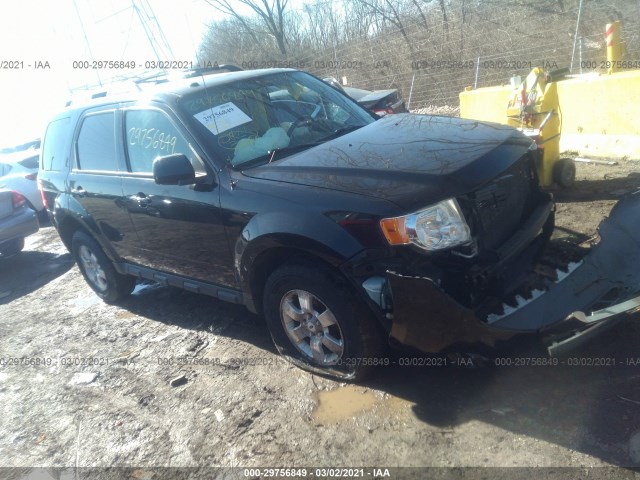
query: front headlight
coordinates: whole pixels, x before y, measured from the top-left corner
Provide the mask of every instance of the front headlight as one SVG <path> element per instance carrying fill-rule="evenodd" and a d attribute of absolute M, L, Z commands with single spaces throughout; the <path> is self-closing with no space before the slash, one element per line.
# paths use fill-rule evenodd
<path fill-rule="evenodd" d="M 412 244 L 429 251 L 435 251 L 449 248 L 468 243 L 471 239 L 470 230 L 455 199 L 449 199 L 414 213 L 399 217 L 387 218 L 380 221 L 381 228 L 389 244 L 394 245 Z"/>

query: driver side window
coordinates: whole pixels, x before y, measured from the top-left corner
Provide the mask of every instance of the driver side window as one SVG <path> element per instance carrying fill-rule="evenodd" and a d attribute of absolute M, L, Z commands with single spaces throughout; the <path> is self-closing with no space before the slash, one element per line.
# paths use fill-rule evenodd
<path fill-rule="evenodd" d="M 131 172 L 152 173 L 153 160 L 157 157 L 180 153 L 184 154 L 191 162 L 196 170 L 200 172 L 199 164 L 188 143 L 169 118 L 159 110 L 128 110 L 125 114 L 126 147 Z"/>

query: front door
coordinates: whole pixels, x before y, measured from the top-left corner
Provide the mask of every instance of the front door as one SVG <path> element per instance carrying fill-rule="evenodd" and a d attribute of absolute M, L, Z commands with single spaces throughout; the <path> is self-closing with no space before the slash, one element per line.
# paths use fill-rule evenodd
<path fill-rule="evenodd" d="M 127 158 L 129 173 L 123 177 L 123 194 L 140 242 L 137 254 L 139 264 L 159 270 L 230 287 L 237 286 L 233 270 L 233 261 L 228 244 L 219 203 L 219 192 L 216 182 L 212 181 L 210 185 L 187 186 L 159 185 L 155 183 L 152 174 L 153 161 L 156 157 L 177 153 L 186 155 L 199 173 L 208 173 L 204 163 L 189 136 L 167 112 L 158 108 L 132 108 L 124 110 L 124 148 Z M 213 180 L 214 173 L 209 168 L 208 175 Z"/>

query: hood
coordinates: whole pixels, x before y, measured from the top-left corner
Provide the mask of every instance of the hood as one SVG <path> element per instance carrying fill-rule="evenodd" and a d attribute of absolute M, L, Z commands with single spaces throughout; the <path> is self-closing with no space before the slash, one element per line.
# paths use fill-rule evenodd
<path fill-rule="evenodd" d="M 253 178 L 298 184 L 384 198 L 406 209 L 420 208 L 443 199 L 467 193 L 496 177 L 525 154 L 532 141 L 512 128 L 502 125 L 449 117 L 403 114 L 383 118 L 348 134 L 269 164 L 245 170 L 243 174 Z"/>

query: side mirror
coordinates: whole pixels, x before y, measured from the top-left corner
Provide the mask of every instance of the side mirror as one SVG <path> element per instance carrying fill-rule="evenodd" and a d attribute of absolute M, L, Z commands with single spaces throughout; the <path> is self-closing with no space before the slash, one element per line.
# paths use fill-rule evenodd
<path fill-rule="evenodd" d="M 191 163 L 184 154 L 174 154 L 166 156 L 158 157 L 153 161 L 153 175 L 156 183 L 162 185 L 192 185 L 196 183 L 196 176 L 195 171 Z"/>

